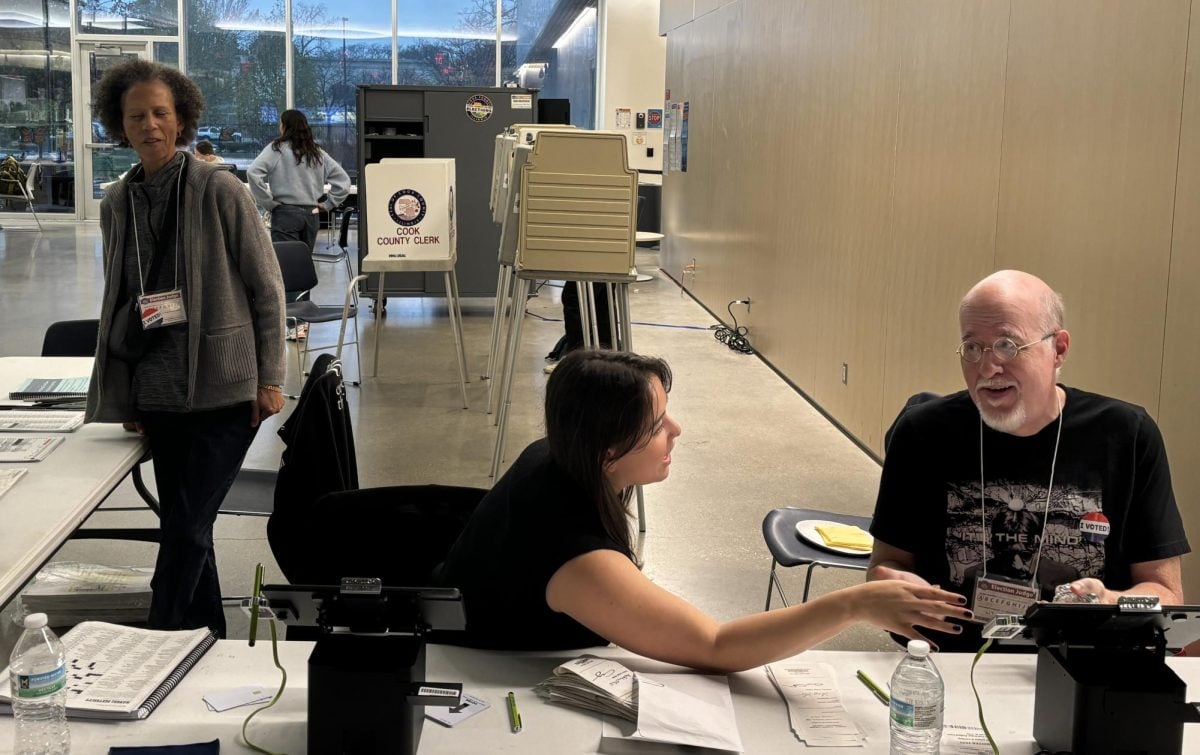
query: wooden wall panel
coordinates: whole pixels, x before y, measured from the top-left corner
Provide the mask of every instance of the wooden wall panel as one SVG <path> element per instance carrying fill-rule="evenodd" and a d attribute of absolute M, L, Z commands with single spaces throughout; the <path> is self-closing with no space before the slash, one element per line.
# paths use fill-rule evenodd
<path fill-rule="evenodd" d="M 842 422 L 847 429 L 869 445 L 877 441 L 882 392 L 882 360 L 887 248 L 890 233 L 892 180 L 894 174 L 898 101 L 900 36 L 896 32 L 900 0 L 859 0 L 835 3 L 831 29 L 830 84 L 835 95 L 826 140 L 833 169 L 821 188 L 828 194 L 828 245 L 815 250 L 818 299 L 815 399 Z M 842 383 L 842 363 L 848 364 L 848 383 Z"/>
<path fill-rule="evenodd" d="M 818 320 L 822 306 L 821 289 L 816 276 L 818 251 L 829 246 L 829 194 L 825 188 L 837 156 L 832 153 L 828 142 L 835 97 L 831 96 L 832 68 L 832 20 L 836 0 L 811 0 L 792 3 L 757 3 L 757 7 L 770 6 L 777 11 L 770 17 L 784 30 L 785 52 L 776 63 L 789 72 L 772 92 L 774 96 L 767 104 L 769 114 L 761 114 L 775 136 L 770 145 L 775 149 L 773 175 L 763 196 L 774 212 L 776 263 L 759 271 L 761 302 L 753 311 L 752 337 L 775 366 L 811 397 L 816 387 Z M 772 323 L 764 343 L 759 343 L 759 323 L 769 317 Z"/>
<path fill-rule="evenodd" d="M 711 53 L 702 68 L 711 74 L 711 92 L 689 89 L 689 164 L 686 180 L 708 186 L 752 186 L 759 166 L 750 150 L 739 149 L 737 145 L 753 143 L 753 134 L 746 133 L 743 112 L 752 95 L 751 76 L 746 76 L 743 45 L 745 23 L 742 18 L 743 4 L 737 3 L 719 8 L 696 20 L 694 24 L 706 40 L 705 49 Z M 745 259 L 760 259 L 763 250 L 754 246 L 755 236 L 751 211 L 758 194 L 753 191 L 718 191 L 712 193 L 701 220 L 708 230 L 707 238 L 698 246 L 695 284 L 702 299 L 711 302 L 714 310 L 724 315 L 725 303 L 745 295 Z"/>
<path fill-rule="evenodd" d="M 996 268 L 1019 267 L 1044 276 L 1065 294 L 1075 347 L 1064 380 L 1144 404 L 1161 417 L 1184 514 L 1200 544 L 1200 435 L 1194 377 L 1200 370 L 1200 85 L 1200 0 L 1145 3 L 1110 0 L 739 0 L 684 24 L 668 34 L 668 85 L 673 99 L 693 104 L 689 172 L 664 177 L 664 267 L 674 277 L 695 257 L 698 275 L 685 281 L 701 301 L 722 316 L 728 299 L 749 295 L 755 302 L 748 319 L 753 340 L 766 358 L 863 442 L 874 449 L 905 396 L 918 389 L 953 390 L 962 383 L 953 353 L 957 300 L 974 281 Z M 1200 589 L 1200 571 L 1184 564 L 1190 592 Z M 850 362 L 850 386 L 842 387 L 838 372 L 842 361 Z"/>
<path fill-rule="evenodd" d="M 1197 389 L 1197 378 L 1200 374 L 1200 274 L 1200 0 L 1193 0 L 1182 121 L 1178 178 L 1176 183 L 1170 279 L 1168 294 L 1159 422 L 1165 439 L 1171 464 L 1175 492 L 1193 548 L 1200 550 L 1200 393 Z M 1185 594 L 1191 604 L 1200 598 L 1200 559 L 1193 556 L 1184 560 Z"/>
<path fill-rule="evenodd" d="M 1009 6 L 1008 0 L 955 3 L 928 1 L 905 3 L 901 21 L 900 104 L 891 247 L 888 256 L 882 412 L 878 419 L 880 437 L 909 396 L 924 389 L 944 393 L 960 390 L 963 384 L 958 358 L 952 352 L 958 341 L 957 304 L 970 286 L 993 270 Z M 882 453 L 882 444 L 871 444 L 876 453 Z"/>
<path fill-rule="evenodd" d="M 666 34 L 691 22 L 693 14 L 695 0 L 661 0 L 659 22 L 659 30 L 661 34 Z"/>
<path fill-rule="evenodd" d="M 804 178 L 793 166 L 806 138 L 794 129 L 813 105 L 802 101 L 813 88 L 803 86 L 806 56 L 813 47 L 813 23 L 799 12 L 812 8 L 812 4 L 748 2 L 739 47 L 753 62 L 754 75 L 746 83 L 749 95 L 742 107 L 741 120 L 755 147 L 743 151 L 752 161 L 757 180 L 753 182 L 752 223 L 755 230 L 753 247 L 758 255 L 743 266 L 746 274 L 746 294 L 753 298 L 752 308 L 737 307 L 739 321 L 753 329 L 755 348 L 776 356 L 799 339 L 814 340 L 814 331 L 801 325 L 808 321 L 796 313 L 799 304 L 812 301 L 803 277 L 783 274 L 793 259 L 802 257 L 792 228 L 796 222 Z M 803 366 L 792 362 L 786 368 L 776 363 L 791 379 L 811 389 L 811 377 L 802 377 Z M 763 103 L 769 103 L 770 117 L 764 117 Z M 782 70 L 790 71 L 788 76 L 769 75 Z"/>
<path fill-rule="evenodd" d="M 675 181 L 675 176 L 666 173 L 663 178 L 663 188 L 661 194 L 661 225 L 666 237 L 661 244 L 660 266 L 679 282 L 688 283 L 681 276 L 686 239 L 691 232 L 683 221 L 682 213 L 685 203 L 690 199 L 683 185 Z M 667 35 L 666 62 L 666 87 L 672 98 L 685 89 L 687 84 L 685 57 L 691 50 L 692 24 L 687 24 Z M 669 136 L 664 132 L 664 143 Z"/>
<path fill-rule="evenodd" d="M 1011 18 L 996 266 L 1019 268 L 1040 275 L 1065 296 L 1073 345 L 1063 380 L 1144 405 L 1153 412 L 1157 409 L 1182 96 L 1184 60 L 1187 47 L 1189 0 L 1163 0 L 1151 3 L 1087 0 L 1014 0 Z"/>

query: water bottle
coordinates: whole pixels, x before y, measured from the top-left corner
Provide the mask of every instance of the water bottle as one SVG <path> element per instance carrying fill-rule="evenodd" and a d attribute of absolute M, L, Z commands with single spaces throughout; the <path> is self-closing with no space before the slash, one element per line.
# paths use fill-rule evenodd
<path fill-rule="evenodd" d="M 944 687 L 943 679 L 929 656 L 930 646 L 926 641 L 910 640 L 907 647 L 907 653 L 892 676 L 890 712 L 891 754 L 898 755 L 939 752 L 943 721 Z"/>
<path fill-rule="evenodd" d="M 65 716 L 66 686 L 65 652 L 62 643 L 47 626 L 48 620 L 45 613 L 33 613 L 24 619 L 24 629 L 10 657 L 11 698 L 15 724 L 14 755 L 68 755 L 70 748 L 69 732 Z"/>

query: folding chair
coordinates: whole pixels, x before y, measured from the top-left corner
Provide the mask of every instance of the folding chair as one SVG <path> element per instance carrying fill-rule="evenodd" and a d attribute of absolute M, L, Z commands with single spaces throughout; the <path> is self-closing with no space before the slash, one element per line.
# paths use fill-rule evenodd
<path fill-rule="evenodd" d="M 337 343 L 325 346 L 311 347 L 307 338 L 302 346 L 297 343 L 297 362 L 300 375 L 304 375 L 308 352 L 336 348 L 336 359 L 340 361 L 343 346 L 351 343 L 355 345 L 356 359 L 359 368 L 358 375 L 361 380 L 361 361 L 358 344 L 359 336 L 357 315 L 359 308 L 357 288 L 359 280 L 366 276 L 352 277 L 347 286 L 343 305 L 318 305 L 309 298 L 311 291 L 318 283 L 313 256 L 306 243 L 298 241 L 280 241 L 273 244 L 279 262 L 285 289 L 290 300 L 286 307 L 286 315 L 289 327 L 294 327 L 300 323 L 322 323 L 340 321 L 341 326 Z M 354 321 L 354 341 L 345 341 L 346 324 L 351 317 Z M 350 385 L 360 385 L 358 380 L 345 382 Z"/>
<path fill-rule="evenodd" d="M 34 194 L 36 190 L 36 184 L 40 166 L 35 161 L 29 166 L 24 184 L 19 186 L 21 192 L 14 194 L 5 193 L 0 195 L 0 199 L 23 201 L 27 203 L 28 210 L 32 213 L 36 223 L 38 232 L 44 230 L 35 209 Z M 6 230 L 34 230 L 31 228 L 11 227 Z"/>

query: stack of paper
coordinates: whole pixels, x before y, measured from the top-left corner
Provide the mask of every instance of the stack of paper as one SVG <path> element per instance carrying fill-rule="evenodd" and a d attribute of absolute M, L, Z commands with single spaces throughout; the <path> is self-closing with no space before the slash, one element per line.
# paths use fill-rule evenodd
<path fill-rule="evenodd" d="M 590 656 L 584 656 L 555 668 L 554 675 L 535 687 L 537 693 L 551 701 L 611 715 L 636 723 L 636 730 L 626 725 L 612 736 L 622 739 L 666 743 L 740 752 L 742 747 L 734 713 L 731 694 L 725 677 L 685 673 L 648 674 L 632 672 L 617 662 Z"/>
<path fill-rule="evenodd" d="M 553 675 L 534 688 L 539 695 L 551 701 L 615 716 L 632 721 L 637 721 L 637 698 L 634 674 L 620 664 L 613 661 L 590 656 L 583 656 L 553 669 Z"/>
<path fill-rule="evenodd" d="M 23 411 L 6 409 L 0 415 L 0 432 L 72 432 L 82 426 L 85 413 L 74 411 L 32 410 Z"/>
<path fill-rule="evenodd" d="M 43 460 L 65 439 L 61 436 L 41 436 L 37 437 L 25 436 L 0 436 L 0 462 L 34 462 Z"/>
<path fill-rule="evenodd" d="M 786 702 L 792 731 L 809 747 L 836 747 L 865 746 L 865 737 L 861 729 L 850 717 L 842 703 L 833 667 L 826 663 L 809 663 L 794 659 L 766 665 L 767 674 Z"/>
<path fill-rule="evenodd" d="M 104 620 L 116 623 L 137 623 L 147 621 L 151 597 L 150 583 L 153 573 L 153 567 L 117 567 L 71 562 L 57 562 L 46 565 L 23 592 L 23 601 L 30 612 L 46 613 L 55 626 L 66 626 L 89 620 Z"/>

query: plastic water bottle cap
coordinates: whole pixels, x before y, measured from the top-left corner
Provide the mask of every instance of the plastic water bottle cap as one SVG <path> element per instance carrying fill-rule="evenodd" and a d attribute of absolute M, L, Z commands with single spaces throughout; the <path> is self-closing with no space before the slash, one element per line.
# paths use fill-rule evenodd
<path fill-rule="evenodd" d="M 46 613 L 32 613 L 25 617 L 24 622 L 24 627 L 27 629 L 39 629 L 45 627 L 48 623 L 48 618 Z"/>
<path fill-rule="evenodd" d="M 930 647 L 927 641 L 919 640 L 909 640 L 907 647 L 907 652 L 911 655 L 920 658 L 926 657 L 930 652 Z"/>

